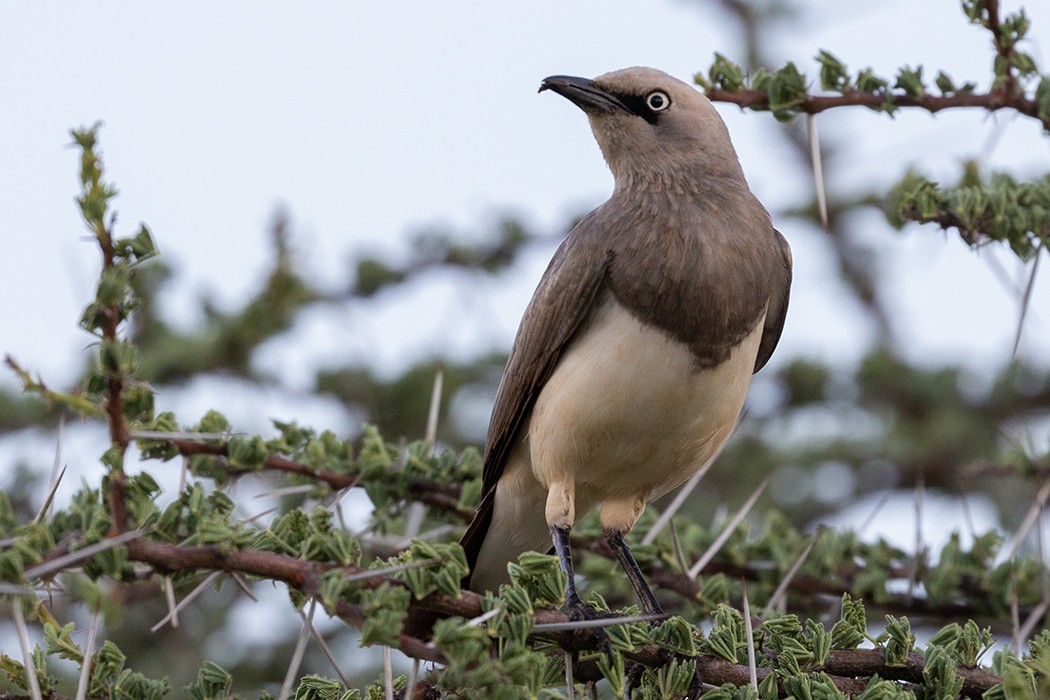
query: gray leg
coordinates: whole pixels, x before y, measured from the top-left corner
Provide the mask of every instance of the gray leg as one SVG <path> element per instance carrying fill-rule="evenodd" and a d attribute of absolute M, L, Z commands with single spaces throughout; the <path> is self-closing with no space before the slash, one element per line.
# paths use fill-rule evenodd
<path fill-rule="evenodd" d="M 624 539 L 623 534 L 617 531 L 607 531 L 604 535 L 604 539 L 626 573 L 646 613 L 653 615 L 663 615 L 663 610 L 645 579 L 641 570 Z"/>
<path fill-rule="evenodd" d="M 560 568 L 567 574 L 566 597 L 566 604 L 571 609 L 579 609 L 583 604 L 576 590 L 574 572 L 569 538 L 570 532 L 568 528 L 551 527 L 551 532 L 554 548 L 559 560 Z"/>

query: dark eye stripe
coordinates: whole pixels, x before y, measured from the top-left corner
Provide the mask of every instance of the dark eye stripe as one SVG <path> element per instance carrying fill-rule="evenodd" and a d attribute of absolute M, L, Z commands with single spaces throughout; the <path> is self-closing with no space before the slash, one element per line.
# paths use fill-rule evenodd
<path fill-rule="evenodd" d="M 659 112 L 655 112 L 647 105 L 647 100 L 650 93 L 643 95 L 619 93 L 615 93 L 615 97 L 629 110 L 634 114 L 644 119 L 651 124 L 656 124 L 661 115 L 668 110 L 665 108 Z"/>

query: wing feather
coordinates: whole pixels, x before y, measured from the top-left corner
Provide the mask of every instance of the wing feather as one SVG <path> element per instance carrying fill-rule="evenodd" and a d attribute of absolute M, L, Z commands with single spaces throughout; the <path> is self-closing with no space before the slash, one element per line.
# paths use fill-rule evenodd
<path fill-rule="evenodd" d="M 778 343 L 784 326 L 789 299 L 790 286 L 792 277 L 792 256 L 789 244 L 780 232 L 773 229 L 781 256 L 780 265 L 775 266 L 763 332 L 755 365 L 754 372 L 758 372 L 768 362 Z"/>
<path fill-rule="evenodd" d="M 508 456 L 539 394 L 570 342 L 590 316 L 607 277 L 610 257 L 592 212 L 577 224 L 552 258 L 523 316 L 495 401 L 490 421 L 483 470 L 483 497 L 477 513 L 461 541 L 472 568 L 486 535 L 491 518 L 496 485 L 503 473 Z"/>

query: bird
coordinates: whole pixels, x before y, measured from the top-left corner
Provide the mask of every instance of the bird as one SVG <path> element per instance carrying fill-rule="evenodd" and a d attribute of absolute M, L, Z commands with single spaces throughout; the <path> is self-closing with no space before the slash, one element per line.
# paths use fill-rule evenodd
<path fill-rule="evenodd" d="M 649 502 L 677 488 L 717 456 L 738 421 L 753 374 L 766 365 L 781 336 L 788 305 L 792 265 L 790 247 L 748 185 L 725 124 L 709 100 L 689 84 L 651 67 L 630 67 L 590 79 L 563 75 L 546 77 L 538 90 L 559 94 L 582 109 L 615 182 L 610 198 L 577 222 L 553 255 L 521 320 L 493 406 L 483 458 L 482 499 L 461 541 L 470 569 L 463 586 L 477 592 L 494 591 L 510 580 L 507 565 L 525 550 L 554 551 L 567 577 L 565 604 L 574 615 L 595 614 L 576 591 L 570 543 L 571 527 L 590 510 L 598 507 L 603 539 L 626 573 L 646 614 L 663 612 L 625 540 Z"/>

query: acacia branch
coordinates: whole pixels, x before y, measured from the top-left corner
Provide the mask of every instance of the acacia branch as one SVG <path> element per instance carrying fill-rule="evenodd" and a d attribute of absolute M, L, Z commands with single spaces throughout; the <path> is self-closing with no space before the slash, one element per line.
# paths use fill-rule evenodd
<path fill-rule="evenodd" d="M 415 500 L 453 514 L 468 523 L 474 514 L 474 510 L 462 506 L 459 502 L 459 484 L 443 484 L 427 479 L 413 478 L 408 485 L 408 489 Z M 280 455 L 270 455 L 260 465 L 265 469 L 303 476 L 325 484 L 335 490 L 341 490 L 359 486 L 360 475 L 352 472 L 336 472 L 329 470 L 315 468 Z M 228 444 L 201 443 L 183 439 L 172 439 L 167 441 L 178 449 L 183 456 L 206 455 L 226 458 L 229 454 Z M 232 476 L 250 472 L 246 469 L 236 469 L 230 465 L 229 471 Z"/>
<path fill-rule="evenodd" d="M 951 108 L 982 108 L 990 111 L 1011 108 L 1027 116 L 1038 118 L 1038 106 L 1035 100 L 1027 98 L 1024 94 L 1008 89 L 1005 85 L 986 93 L 979 94 L 967 93 L 958 93 L 950 95 L 936 95 L 926 94 L 916 97 L 900 93 L 877 94 L 851 89 L 839 95 L 810 95 L 792 104 L 793 111 L 809 114 L 816 114 L 830 109 L 852 106 L 860 106 L 879 111 L 892 107 L 917 107 L 932 113 Z M 750 88 L 742 88 L 730 91 L 712 87 L 704 91 L 710 101 L 731 103 L 755 110 L 767 110 L 771 108 L 769 97 L 765 92 Z"/>

